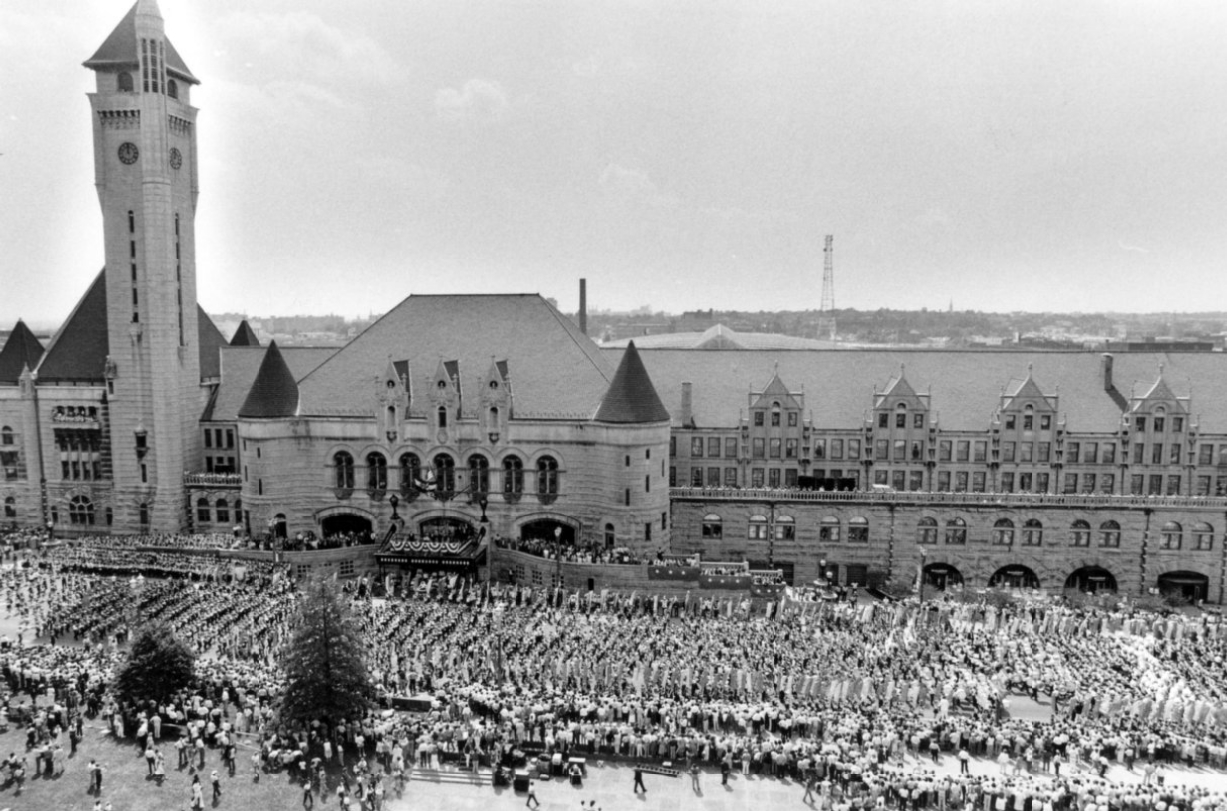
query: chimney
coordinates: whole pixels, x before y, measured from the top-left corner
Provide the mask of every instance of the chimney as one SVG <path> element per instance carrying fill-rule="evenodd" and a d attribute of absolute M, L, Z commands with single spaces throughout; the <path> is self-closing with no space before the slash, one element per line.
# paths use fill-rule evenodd
<path fill-rule="evenodd" d="M 582 277 L 579 281 L 579 308 L 578 313 L 579 329 L 584 335 L 588 335 L 587 324 L 586 293 L 586 279 Z"/>
<path fill-rule="evenodd" d="M 1101 357 L 1101 372 L 1103 387 L 1105 391 L 1111 391 L 1114 389 L 1113 378 L 1113 365 L 1114 359 L 1112 354 L 1108 353 L 1104 353 Z"/>
<path fill-rule="evenodd" d="M 692 386 L 691 382 L 682 382 L 681 409 L 681 418 L 680 420 L 682 427 L 691 427 L 693 423 L 692 406 Z"/>

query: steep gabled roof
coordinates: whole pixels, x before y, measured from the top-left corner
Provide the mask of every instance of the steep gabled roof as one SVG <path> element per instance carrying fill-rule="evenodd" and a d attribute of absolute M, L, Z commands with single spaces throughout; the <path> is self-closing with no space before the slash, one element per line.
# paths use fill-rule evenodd
<path fill-rule="evenodd" d="M 251 390 L 268 347 L 234 347 L 224 346 L 221 351 L 221 380 L 201 421 L 232 422 L 238 420 L 238 414 Z M 295 379 L 300 380 L 338 350 L 334 347 L 305 347 L 290 346 L 278 349 Z"/>
<path fill-rule="evenodd" d="M 258 337 L 246 319 L 243 319 L 237 329 L 229 343 L 230 346 L 244 346 L 257 347 L 261 345 Z"/>
<path fill-rule="evenodd" d="M 22 320 L 19 319 L 0 352 L 0 384 L 17 384 L 24 369 L 28 367 L 32 371 L 37 368 L 39 361 L 44 353 L 44 348 Z"/>
<path fill-rule="evenodd" d="M 275 341 L 269 345 L 248 395 L 238 412 L 238 418 L 264 419 L 292 417 L 297 415 L 299 402 L 299 388 Z"/>
<path fill-rule="evenodd" d="M 628 344 L 613 380 L 594 418 L 596 422 L 619 423 L 645 423 L 669 421 L 670 415 L 660 399 L 645 368 L 633 341 Z"/>
<path fill-rule="evenodd" d="M 105 270 L 98 274 L 67 320 L 54 337 L 37 369 L 39 382 L 102 382 L 109 350 Z"/>
<path fill-rule="evenodd" d="M 220 374 L 220 350 L 226 343 L 224 337 L 212 320 L 198 304 L 198 339 L 200 376 L 202 380 L 219 378 Z"/>
<path fill-rule="evenodd" d="M 440 360 L 457 360 L 465 415 L 473 415 L 480 406 L 483 376 L 492 355 L 506 359 L 515 379 L 515 416 L 522 418 L 561 419 L 590 419 L 613 378 L 612 366 L 591 340 L 580 332 L 573 322 L 537 294 L 492 294 L 484 295 L 411 295 L 300 381 L 303 415 L 371 415 L 371 383 L 385 371 L 388 357 L 407 359 L 412 380 L 434 381 Z M 420 415 L 429 403 L 420 395 L 411 402 L 411 414 Z"/>
<path fill-rule="evenodd" d="M 640 350 L 641 357 L 659 391 L 665 392 L 670 404 L 679 403 L 682 382 L 693 381 L 692 415 L 700 425 L 733 427 L 739 424 L 746 401 L 746 386 L 761 378 L 763 366 L 778 362 L 780 375 L 790 386 L 807 391 L 806 410 L 813 413 L 813 424 L 822 429 L 859 429 L 866 409 L 874 403 L 873 388 L 906 363 L 909 378 L 933 385 L 933 395 L 928 407 L 940 414 L 943 430 L 985 430 L 986 422 L 1000 406 L 1001 387 L 1009 376 L 1003 370 L 1034 364 L 1034 376 L 1050 392 L 1060 392 L 1060 412 L 1068 416 L 1068 430 L 1075 432 L 1113 432 L 1119 427 L 1122 411 L 1128 404 L 1115 389 L 1105 392 L 1099 352 L 988 350 L 912 350 L 888 348 L 876 349 L 793 351 L 746 351 Z M 1227 432 L 1227 410 L 1213 406 L 1227 398 L 1227 352 L 1123 352 L 1115 356 L 1115 381 L 1127 395 L 1134 380 L 1140 393 L 1154 381 L 1157 363 L 1165 363 L 1164 377 L 1182 392 L 1193 387 L 1185 381 L 1198 381 L 1189 410 L 1198 415 L 1202 433 Z M 613 348 L 605 353 L 616 363 L 625 351 Z"/>
<path fill-rule="evenodd" d="M 101 69 L 127 66 L 134 67 L 139 66 L 136 26 L 137 11 L 140 4 L 138 0 L 123 18 L 91 58 L 82 64 L 89 69 Z M 199 80 L 192 74 L 175 48 L 169 38 L 164 38 L 166 49 L 166 68 L 169 73 L 193 84 L 199 84 Z"/>

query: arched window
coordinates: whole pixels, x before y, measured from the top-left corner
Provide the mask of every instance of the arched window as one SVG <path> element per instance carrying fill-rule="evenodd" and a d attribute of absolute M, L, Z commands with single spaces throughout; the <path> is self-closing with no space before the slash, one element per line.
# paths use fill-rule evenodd
<path fill-rule="evenodd" d="M 768 537 L 768 522 L 766 516 L 760 515 L 752 515 L 749 520 L 748 531 L 748 538 L 752 540 L 766 540 Z"/>
<path fill-rule="evenodd" d="M 1102 547 L 1115 548 L 1120 546 L 1121 536 L 1121 529 L 1119 524 L 1112 519 L 1101 524 L 1099 529 L 1100 535 L 1099 545 Z"/>
<path fill-rule="evenodd" d="M 938 524 L 936 519 L 931 517 L 923 517 L 918 521 L 917 530 L 917 544 L 936 544 L 938 535 Z"/>
<path fill-rule="evenodd" d="M 523 462 L 519 457 L 512 455 L 503 459 L 503 476 L 502 489 L 505 500 L 511 501 L 518 500 L 523 492 L 523 479 L 524 475 Z"/>
<path fill-rule="evenodd" d="M 147 503 L 141 503 L 138 510 L 139 516 L 139 522 L 142 534 L 147 531 L 150 523 L 149 508 Z"/>
<path fill-rule="evenodd" d="M 1014 538 L 1014 523 L 1009 519 L 1003 518 L 995 521 L 992 537 L 992 541 L 994 545 L 1009 546 L 1013 544 Z"/>
<path fill-rule="evenodd" d="M 723 535 L 722 520 L 720 516 L 716 514 L 706 514 L 702 520 L 702 527 L 701 536 L 706 539 L 722 539 Z"/>
<path fill-rule="evenodd" d="M 1166 409 L 1162 406 L 1157 406 L 1153 411 L 1153 432 L 1157 434 L 1162 433 L 1165 428 L 1165 421 Z"/>
<path fill-rule="evenodd" d="M 906 404 L 902 403 L 898 403 L 896 407 L 895 422 L 896 428 L 905 428 L 907 415 L 906 410 Z"/>
<path fill-rule="evenodd" d="M 1025 521 L 1023 525 L 1022 538 L 1022 545 L 1027 546 L 1041 546 L 1043 541 L 1043 530 L 1042 523 L 1038 520 L 1033 518 Z"/>
<path fill-rule="evenodd" d="M 439 406 L 437 410 L 437 418 L 438 428 L 442 429 L 447 428 L 448 422 L 448 416 L 446 406 Z"/>
<path fill-rule="evenodd" d="M 228 503 L 226 499 L 219 499 L 216 503 L 216 522 L 220 524 L 228 524 L 230 521 L 230 513 Z"/>
<path fill-rule="evenodd" d="M 15 497 L 9 496 L 4 499 L 4 517 L 7 519 L 14 519 L 17 517 L 16 502 Z"/>
<path fill-rule="evenodd" d="M 402 497 L 414 498 L 417 494 L 416 484 L 421 474 L 421 461 L 415 453 L 404 453 L 399 457 L 400 477 L 400 490 Z"/>
<path fill-rule="evenodd" d="M 819 540 L 822 542 L 839 542 L 841 534 L 840 531 L 840 522 L 838 518 L 834 516 L 827 516 L 821 519 L 819 530 Z"/>
<path fill-rule="evenodd" d="M 455 479 L 455 461 L 449 454 L 441 453 L 435 456 L 433 462 L 437 492 L 445 497 L 454 494 L 456 488 Z"/>
<path fill-rule="evenodd" d="M 1080 519 L 1075 521 L 1071 524 L 1070 533 L 1070 545 L 1077 547 L 1089 547 L 1090 543 L 1091 531 L 1089 523 Z"/>
<path fill-rule="evenodd" d="M 489 410 L 490 429 L 497 430 L 499 423 L 499 410 L 497 406 L 492 406 Z"/>
<path fill-rule="evenodd" d="M 71 524 L 76 525 L 86 525 L 91 526 L 95 524 L 94 515 L 94 506 L 89 498 L 84 496 L 75 496 L 70 500 L 69 513 L 69 519 Z"/>
<path fill-rule="evenodd" d="M 964 519 L 956 517 L 948 520 L 946 523 L 945 534 L 945 543 L 948 545 L 965 545 L 967 541 L 967 525 Z"/>
<path fill-rule="evenodd" d="M 1194 541 L 1194 548 L 1199 551 L 1207 551 L 1213 549 L 1213 527 L 1207 523 L 1198 523 L 1193 526 L 1192 530 Z"/>
<path fill-rule="evenodd" d="M 773 402 L 771 410 L 771 426 L 776 427 L 780 426 L 781 422 L 781 407 L 779 402 Z"/>
<path fill-rule="evenodd" d="M 351 491 L 354 487 L 355 478 L 354 471 L 354 461 L 352 455 L 345 451 L 338 451 L 333 458 L 333 464 L 335 476 L 335 487 L 339 490 Z"/>
<path fill-rule="evenodd" d="M 794 519 L 789 516 L 777 516 L 774 531 L 775 540 L 794 540 L 796 528 Z"/>
<path fill-rule="evenodd" d="M 105 518 L 106 526 L 111 527 L 113 524 L 113 511 L 112 507 L 105 507 Z"/>
<path fill-rule="evenodd" d="M 557 460 L 550 456 L 543 456 L 537 460 L 537 490 L 539 498 L 551 500 L 557 497 L 559 490 L 559 468 Z"/>
<path fill-rule="evenodd" d="M 474 496 L 486 496 L 489 491 L 489 472 L 490 468 L 489 461 L 484 455 L 476 454 L 469 458 L 468 463 L 470 482 L 470 488 Z"/>
<path fill-rule="evenodd" d="M 860 543 L 869 543 L 869 523 L 867 519 L 860 516 L 849 519 L 849 542 Z"/>
<path fill-rule="evenodd" d="M 604 538 L 606 549 L 616 546 L 616 537 L 615 526 L 611 523 L 606 523 L 604 529 Z"/>
<path fill-rule="evenodd" d="M 1023 431 L 1032 431 L 1034 427 L 1034 407 L 1029 404 L 1024 408 L 1023 419 Z"/>
<path fill-rule="evenodd" d="M 1160 549 L 1180 549 L 1182 544 L 1182 527 L 1178 522 L 1170 521 L 1163 525 L 1160 532 Z"/>
<path fill-rule="evenodd" d="M 166 83 L 166 93 L 168 97 L 176 99 L 178 98 L 177 85 L 176 81 L 172 79 L 168 79 Z"/>
<path fill-rule="evenodd" d="M 208 499 L 203 497 L 198 499 L 197 504 L 197 513 L 196 518 L 199 523 L 211 523 L 211 507 Z"/>
<path fill-rule="evenodd" d="M 381 453 L 371 452 L 366 456 L 367 478 L 367 492 L 373 497 L 380 497 L 386 492 L 388 484 L 387 467 L 387 461 Z"/>
<path fill-rule="evenodd" d="M 6 425 L 7 426 L 0 427 L 0 445 L 10 446 L 14 444 L 14 433 L 11 427 Z"/>
<path fill-rule="evenodd" d="M 118 92 L 133 92 L 133 79 L 130 73 L 125 71 L 126 72 L 120 72 L 117 76 L 117 88 Z"/>

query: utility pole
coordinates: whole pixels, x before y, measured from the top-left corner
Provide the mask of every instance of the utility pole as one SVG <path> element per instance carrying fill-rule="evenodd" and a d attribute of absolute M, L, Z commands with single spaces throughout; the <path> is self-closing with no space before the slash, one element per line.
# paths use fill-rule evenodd
<path fill-rule="evenodd" d="M 819 340 L 835 341 L 836 335 L 836 326 L 834 310 L 833 251 L 833 235 L 826 235 L 824 249 L 824 265 L 821 300 L 817 331 Z"/>

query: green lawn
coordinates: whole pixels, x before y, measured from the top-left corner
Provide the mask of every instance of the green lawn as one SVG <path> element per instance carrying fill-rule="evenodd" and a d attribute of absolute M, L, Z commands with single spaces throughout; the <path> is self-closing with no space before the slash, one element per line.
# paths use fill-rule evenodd
<path fill-rule="evenodd" d="M 89 784 L 87 765 L 91 757 L 106 765 L 102 801 L 113 803 L 115 811 L 177 811 L 189 808 L 191 775 L 187 769 L 176 769 L 177 755 L 170 740 L 163 740 L 161 747 L 167 761 L 167 774 L 161 786 L 148 777 L 145 758 L 138 756 L 134 742 L 120 743 L 87 722 L 85 738 L 74 757 L 68 759 L 64 773 L 56 778 L 32 777 L 34 757 L 28 758 L 29 770 L 23 791 L 18 795 L 14 784 L 0 790 L 0 811 L 91 811 L 95 797 L 87 791 Z M 201 777 L 207 808 L 280 811 L 297 811 L 302 808 L 302 791 L 284 774 L 261 774 L 258 780 L 254 779 L 250 747 L 239 746 L 237 775 L 231 779 L 222 767 L 220 750 L 209 750 Z M 0 757 L 7 757 L 11 751 L 21 755 L 25 750 L 25 732 L 11 724 L 9 732 L 0 735 Z M 223 795 L 218 803 L 212 805 L 209 775 L 214 768 L 221 774 Z M 335 809 L 335 793 L 329 796 Z M 322 804 L 317 795 L 316 808 Z"/>

